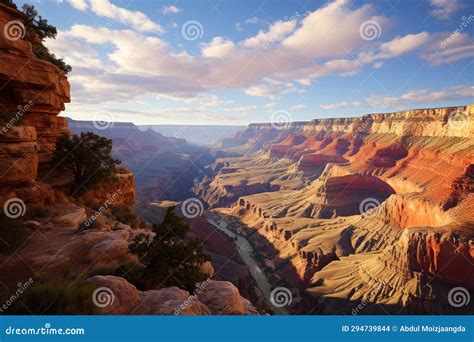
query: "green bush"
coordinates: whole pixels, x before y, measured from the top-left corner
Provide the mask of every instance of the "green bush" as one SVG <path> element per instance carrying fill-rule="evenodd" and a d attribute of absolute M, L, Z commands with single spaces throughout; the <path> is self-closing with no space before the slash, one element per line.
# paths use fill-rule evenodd
<path fill-rule="evenodd" d="M 96 287 L 95 285 L 64 277 L 60 277 L 37 284 L 26 290 L 24 294 L 8 309 L 8 314 L 22 314 L 45 315 L 85 315 L 94 313 L 95 306 L 92 299 L 93 293 Z"/>
<path fill-rule="evenodd" d="M 34 6 L 27 4 L 23 4 L 22 8 L 22 12 L 25 16 L 26 20 L 25 21 L 27 32 L 25 39 L 29 40 L 32 44 L 33 53 L 35 54 L 35 57 L 48 61 L 55 65 L 66 74 L 72 71 L 72 67 L 66 64 L 62 59 L 58 58 L 45 47 L 42 42 L 47 38 L 51 39 L 55 39 L 57 34 L 57 28 L 49 24 L 48 20 L 39 15 L 38 12 Z"/>
<path fill-rule="evenodd" d="M 210 260 L 209 255 L 205 254 L 202 241 L 196 238 L 189 237 L 190 227 L 183 219 L 175 214 L 175 207 L 169 207 L 162 223 L 153 226 L 153 230 L 156 234 L 152 241 L 144 234 L 138 234 L 129 247 L 130 251 L 138 257 L 144 266 L 144 270 L 140 270 L 133 274 L 134 278 L 130 280 L 138 287 L 145 290 L 154 289 L 158 287 L 164 287 L 177 286 L 191 292 L 194 291 L 196 283 L 204 281 L 208 276 L 201 271 L 202 264 Z M 136 278 L 140 281 L 134 282 Z"/>
<path fill-rule="evenodd" d="M 12 219 L 6 216 L 2 213 L 0 213 L 0 253 L 7 253 L 12 252 L 16 250 L 25 242 L 28 237 L 30 232 L 20 220 L 16 219 Z"/>

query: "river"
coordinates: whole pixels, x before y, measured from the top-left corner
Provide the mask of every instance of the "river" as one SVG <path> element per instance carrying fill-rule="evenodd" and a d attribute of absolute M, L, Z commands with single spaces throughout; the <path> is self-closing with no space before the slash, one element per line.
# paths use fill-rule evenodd
<path fill-rule="evenodd" d="M 254 250 L 252 246 L 248 241 L 248 240 L 241 236 L 236 234 L 225 226 L 209 218 L 208 217 L 208 222 L 214 227 L 220 230 L 232 239 L 242 260 L 247 267 L 251 275 L 254 279 L 258 287 L 263 294 L 267 302 L 269 310 L 270 310 L 277 315 L 289 315 L 288 311 L 283 308 L 276 307 L 271 303 L 270 298 L 273 287 L 272 285 L 253 257 Z"/>

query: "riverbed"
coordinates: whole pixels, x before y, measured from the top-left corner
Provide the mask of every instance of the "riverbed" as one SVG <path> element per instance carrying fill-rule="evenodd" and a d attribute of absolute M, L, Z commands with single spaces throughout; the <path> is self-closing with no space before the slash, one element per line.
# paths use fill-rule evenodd
<path fill-rule="evenodd" d="M 226 227 L 225 225 L 215 221 L 211 218 L 208 218 L 208 222 L 214 227 L 218 229 L 231 238 L 236 247 L 241 259 L 245 264 L 258 287 L 265 297 L 269 310 L 276 315 L 289 315 L 288 311 L 283 308 L 276 307 L 272 305 L 270 298 L 273 287 L 267 277 L 253 257 L 254 249 L 247 239 L 235 233 Z"/>

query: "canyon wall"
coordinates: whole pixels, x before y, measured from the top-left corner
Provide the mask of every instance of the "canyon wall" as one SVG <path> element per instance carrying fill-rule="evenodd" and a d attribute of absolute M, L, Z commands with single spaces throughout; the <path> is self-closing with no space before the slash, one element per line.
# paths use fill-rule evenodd
<path fill-rule="evenodd" d="M 0 90 L 0 112 L 5 113 L 12 113 L 11 119 L 4 124 L 0 133 L 0 148 L 2 193 L 0 201 L 2 204 L 8 197 L 20 197 L 26 202 L 37 204 L 53 200 L 53 192 L 51 187 L 42 180 L 52 169 L 50 162 L 56 138 L 63 134 L 66 126 L 66 119 L 57 116 L 65 107 L 65 103 L 70 102 L 70 93 L 69 84 L 65 75 L 55 66 L 48 62 L 34 57 L 31 43 L 21 39 L 11 39 L 3 33 L 0 38 L 0 82 L 2 86 Z M 0 3 L 0 26 L 2 33 L 7 23 L 16 20 L 23 22 L 24 18 L 22 14 Z"/>
<path fill-rule="evenodd" d="M 64 134 L 69 134 L 67 119 L 57 115 L 65 109 L 65 104 L 70 102 L 70 85 L 64 72 L 50 62 L 35 57 L 31 42 L 22 39 L 21 34 L 27 31 L 17 23 L 16 32 L 19 36 L 11 36 L 5 33 L 9 24 L 15 21 L 25 22 L 23 14 L 7 6 L 0 4 L 0 43 L 0 111 L 7 119 L 2 120 L 0 127 L 0 186 L 2 190 L 0 197 L 0 206 L 9 198 L 20 198 L 27 204 L 37 205 L 54 203 L 55 197 L 55 189 L 67 193 L 72 178 L 51 164 L 56 139 Z M 92 189 L 98 200 L 102 200 L 115 186 L 124 192 L 123 203 L 131 205 L 135 200 L 133 175 L 126 171 L 120 171 L 117 180 L 106 189 L 103 185 Z"/>
<path fill-rule="evenodd" d="M 242 230 L 275 266 L 275 270 L 290 286 L 303 287 L 314 299 L 314 313 L 351 313 L 352 308 L 368 298 L 372 306 L 365 313 L 378 312 L 380 303 L 386 311 L 413 313 L 450 313 L 454 310 L 449 304 L 447 292 L 451 287 L 459 286 L 474 291 L 474 191 L 474 105 L 454 107 L 410 110 L 396 113 L 370 114 L 355 118 L 319 119 L 282 128 L 266 124 L 253 124 L 224 143 L 238 156 L 217 159 L 210 172 L 193 190 L 220 215 L 238 217 L 245 226 Z M 460 313 L 474 309 L 470 306 L 456 311 Z"/>

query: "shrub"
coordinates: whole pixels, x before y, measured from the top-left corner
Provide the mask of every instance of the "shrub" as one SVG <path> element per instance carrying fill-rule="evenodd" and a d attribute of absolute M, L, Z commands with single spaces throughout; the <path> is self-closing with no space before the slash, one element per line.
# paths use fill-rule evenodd
<path fill-rule="evenodd" d="M 25 39 L 31 42 L 34 55 L 38 58 L 48 61 L 55 65 L 66 74 L 72 71 L 72 67 L 64 62 L 62 58 L 58 58 L 45 47 L 42 42 L 47 38 L 55 39 L 57 34 L 57 28 L 49 24 L 48 20 L 39 15 L 37 10 L 34 6 L 27 4 L 23 4 L 21 11 L 25 17 L 25 26 L 27 31 Z M 18 9 L 12 0 L 0 0 L 0 2 L 9 7 L 14 9 Z"/>
<path fill-rule="evenodd" d="M 26 240 L 29 235 L 29 231 L 21 221 L 17 219 L 12 219 L 6 216 L 2 213 L 0 213 L 0 253 L 7 253 L 12 252 L 18 249 Z"/>
<path fill-rule="evenodd" d="M 67 277 L 60 277 L 34 285 L 25 292 L 8 310 L 8 314 L 57 315 L 84 315 L 94 313 L 95 306 L 92 300 L 92 296 L 96 286 L 92 284 L 66 278 Z"/>
<path fill-rule="evenodd" d="M 187 236 L 190 230 L 189 225 L 180 217 L 175 214 L 175 207 L 169 207 L 162 223 L 152 226 L 156 235 L 150 243 L 148 236 L 144 234 L 138 234 L 132 243 L 129 247 L 131 252 L 139 257 L 145 267 L 136 277 L 141 280 L 136 285 L 144 289 L 153 289 L 160 287 L 178 286 L 192 292 L 196 283 L 201 282 L 207 279 L 207 275 L 201 272 L 201 267 L 204 262 L 210 261 L 210 257 L 204 252 L 201 240 Z"/>

